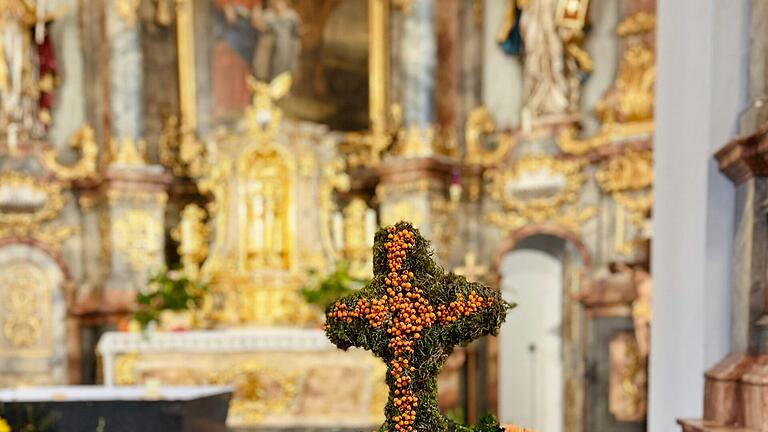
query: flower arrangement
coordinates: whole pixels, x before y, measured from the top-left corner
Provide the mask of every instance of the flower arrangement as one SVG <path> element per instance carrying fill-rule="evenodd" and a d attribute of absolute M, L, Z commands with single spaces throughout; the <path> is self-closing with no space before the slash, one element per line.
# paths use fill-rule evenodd
<path fill-rule="evenodd" d="M 445 432 L 449 430 L 449 421 L 439 413 L 437 402 L 437 375 L 455 345 L 468 343 L 482 336 L 497 333 L 512 305 L 503 300 L 499 291 L 445 271 L 433 261 L 429 244 L 410 223 L 401 222 L 378 231 L 375 237 L 373 253 L 374 279 L 365 287 L 342 298 L 329 306 L 326 313 L 326 335 L 338 348 L 345 349 L 355 346 L 370 350 L 387 364 L 387 381 L 389 395 L 385 410 L 386 420 L 379 431 L 398 432 L 411 432 L 418 431 Z M 496 419 L 488 415 L 475 428 L 453 424 L 452 429 L 458 432 L 503 432 Z"/>
<path fill-rule="evenodd" d="M 350 294 L 368 283 L 370 279 L 362 279 L 354 277 L 350 274 L 350 266 L 349 261 L 337 261 L 334 271 L 324 276 L 320 277 L 316 270 L 310 270 L 308 283 L 301 290 L 301 295 L 307 303 L 317 306 L 324 311 L 328 305 L 335 301 L 339 298 Z"/>
<path fill-rule="evenodd" d="M 163 314 L 167 311 L 178 312 L 188 311 L 200 307 L 208 290 L 207 284 L 199 280 L 192 279 L 182 272 L 173 270 L 163 269 L 149 276 L 148 291 L 137 293 L 136 300 L 138 308 L 134 315 L 134 319 L 144 328 L 151 322 L 159 323 L 162 319 Z"/>

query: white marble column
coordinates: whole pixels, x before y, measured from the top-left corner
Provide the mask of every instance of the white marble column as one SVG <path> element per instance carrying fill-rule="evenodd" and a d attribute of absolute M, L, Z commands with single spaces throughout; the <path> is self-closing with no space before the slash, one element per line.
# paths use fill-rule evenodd
<path fill-rule="evenodd" d="M 712 154 L 736 134 L 739 112 L 745 107 L 747 84 L 746 61 L 749 0 L 678 0 L 658 2 L 658 68 L 655 149 L 656 172 L 652 266 L 654 289 L 650 371 L 649 432 L 678 432 L 675 420 L 681 417 L 700 417 L 702 412 L 704 371 L 723 358 L 730 348 L 730 266 L 734 221 L 734 189 L 730 181 L 720 174 Z"/>
<path fill-rule="evenodd" d="M 107 1 L 107 31 L 109 47 L 109 66 L 111 137 L 117 139 L 130 138 L 136 140 L 140 139 L 142 135 L 142 116 L 143 102 L 142 97 L 143 79 L 142 56 L 140 40 L 140 23 L 138 17 L 118 11 L 118 1 Z"/>
<path fill-rule="evenodd" d="M 402 101 L 404 126 L 426 127 L 433 122 L 434 108 L 435 69 L 437 61 L 437 55 L 433 0 L 412 0 L 411 8 L 404 19 L 401 43 Z"/>

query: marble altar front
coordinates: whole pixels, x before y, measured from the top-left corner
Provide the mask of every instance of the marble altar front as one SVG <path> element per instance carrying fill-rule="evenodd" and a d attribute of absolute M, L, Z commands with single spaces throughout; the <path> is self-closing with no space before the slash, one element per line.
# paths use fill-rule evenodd
<path fill-rule="evenodd" d="M 275 328 L 252 328 L 247 329 L 217 330 L 144 334 L 110 332 L 102 337 L 97 348 L 102 360 L 104 383 L 107 387 L 145 384 L 154 381 L 167 385 L 233 385 L 235 389 L 229 412 L 228 423 L 229 427 L 332 427 L 369 428 L 382 422 L 381 406 L 386 402 L 385 367 L 370 354 L 361 350 L 344 353 L 336 349 L 319 329 Z"/>

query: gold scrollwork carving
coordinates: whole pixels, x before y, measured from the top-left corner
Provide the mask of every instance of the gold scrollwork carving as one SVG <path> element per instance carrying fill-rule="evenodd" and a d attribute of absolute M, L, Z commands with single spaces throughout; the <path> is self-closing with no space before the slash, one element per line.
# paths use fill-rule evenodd
<path fill-rule="evenodd" d="M 647 374 L 646 365 L 638 350 L 637 343 L 632 332 L 623 332 L 616 335 L 609 344 L 610 367 L 609 390 L 609 410 L 619 421 L 638 421 L 644 418 L 646 411 L 646 394 Z"/>
<path fill-rule="evenodd" d="M 119 141 L 113 139 L 110 144 L 114 157 L 111 163 L 130 167 L 142 167 L 147 165 L 146 158 L 146 142 L 142 140 L 137 141 L 128 137 L 126 137 Z"/>
<path fill-rule="evenodd" d="M 500 163 L 507 155 L 514 144 L 512 136 L 506 133 L 497 133 L 497 126 L 486 106 L 480 106 L 473 109 L 470 113 L 467 120 L 465 130 L 466 162 L 472 165 L 491 166 Z M 487 149 L 484 143 L 484 137 L 496 135 L 497 144 L 494 149 Z"/>
<path fill-rule="evenodd" d="M 230 406 L 229 414 L 232 419 L 231 423 L 242 424 L 256 424 L 267 415 L 279 415 L 284 413 L 297 396 L 297 383 L 298 373 L 270 367 L 258 361 L 249 361 L 226 370 L 212 374 L 208 381 L 212 384 L 234 385 L 235 389 L 234 396 Z"/>
<path fill-rule="evenodd" d="M 635 138 L 647 138 L 654 130 L 653 112 L 654 100 L 654 90 L 656 74 L 654 48 L 646 41 L 646 35 L 654 30 L 656 17 L 643 11 L 625 19 L 617 28 L 617 34 L 625 39 L 625 46 L 614 83 L 597 104 L 594 111 L 602 124 L 600 129 L 594 136 L 587 138 L 579 138 L 576 128 L 570 127 L 563 130 L 556 141 L 563 152 L 576 155 L 581 155 L 608 144 Z"/>
<path fill-rule="evenodd" d="M 56 159 L 56 151 L 53 149 L 46 150 L 42 156 L 42 164 L 57 177 L 62 180 L 69 180 L 82 179 L 94 177 L 97 173 L 98 144 L 96 143 L 93 130 L 91 126 L 86 124 L 80 127 L 69 139 L 68 144 L 74 150 L 79 150 L 80 154 L 80 159 L 75 163 L 68 166 L 60 164 Z"/>
<path fill-rule="evenodd" d="M 179 119 L 175 116 L 169 116 L 165 121 L 158 143 L 158 153 L 160 161 L 163 165 L 171 170 L 176 176 L 186 176 L 196 178 L 202 176 L 206 168 L 207 161 L 206 156 L 205 147 L 203 143 L 199 141 L 192 130 L 179 124 Z"/>
<path fill-rule="evenodd" d="M 115 384 L 120 385 L 133 385 L 137 383 L 137 378 L 135 372 L 135 366 L 138 359 L 138 355 L 134 353 L 127 353 L 116 356 L 114 366 L 114 370 Z"/>
<path fill-rule="evenodd" d="M 630 213 L 630 223 L 639 229 L 643 229 L 647 222 L 648 214 L 653 204 L 653 196 L 651 188 L 654 180 L 653 167 L 653 155 L 651 151 L 629 151 L 604 162 L 598 169 L 595 176 L 598 184 L 602 191 L 611 195 L 616 203 L 615 242 L 616 252 L 625 256 L 632 254 L 640 242 L 637 238 L 631 241 L 627 242 L 625 238 L 625 209 Z"/>
<path fill-rule="evenodd" d="M 548 155 L 529 155 L 521 158 L 510 168 L 492 170 L 487 173 L 490 180 L 490 196 L 504 207 L 504 211 L 494 212 L 489 215 L 489 221 L 504 229 L 513 230 L 530 223 L 553 223 L 561 225 L 577 233 L 582 223 L 591 217 L 595 212 L 595 208 L 565 208 L 576 202 L 586 178 L 583 173 L 584 161 L 559 159 Z"/>
<path fill-rule="evenodd" d="M 114 245 L 116 250 L 124 254 L 132 269 L 137 272 L 148 270 L 150 265 L 159 262 L 162 251 L 163 227 L 159 224 L 158 219 L 145 210 L 139 209 L 128 209 L 114 224 Z"/>
<path fill-rule="evenodd" d="M 140 0 L 114 0 L 115 9 L 117 13 L 125 22 L 129 27 L 135 26 L 138 20 L 138 9 L 140 4 Z"/>
<path fill-rule="evenodd" d="M 4 337 L 10 344 L 13 350 L 23 350 L 38 347 L 43 336 L 43 328 L 44 322 L 50 314 L 51 305 L 50 282 L 43 272 L 37 266 L 24 262 L 19 262 L 3 270 L 1 285 L 4 289 L 2 299 L 2 328 Z"/>
<path fill-rule="evenodd" d="M 0 190 L 4 198 L 0 198 L 0 237 L 31 237 L 57 250 L 65 239 L 71 236 L 76 231 L 74 227 L 68 226 L 54 226 L 49 223 L 60 214 L 66 200 L 61 184 L 57 182 L 46 182 L 24 173 L 10 171 L 0 174 Z"/>
<path fill-rule="evenodd" d="M 186 272 L 191 275 L 196 275 L 199 270 L 200 263 L 204 261 L 208 253 L 208 246 L 207 242 L 210 231 L 205 221 L 207 212 L 196 204 L 190 204 L 184 207 L 179 225 L 173 229 L 171 235 L 173 239 L 179 242 L 178 253 L 180 254 L 182 263 Z"/>

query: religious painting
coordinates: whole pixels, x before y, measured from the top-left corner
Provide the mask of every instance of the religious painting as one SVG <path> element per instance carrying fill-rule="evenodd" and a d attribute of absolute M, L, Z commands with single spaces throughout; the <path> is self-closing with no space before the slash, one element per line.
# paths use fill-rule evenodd
<path fill-rule="evenodd" d="M 241 117 L 244 109 L 251 101 L 247 77 L 252 76 L 263 82 L 269 82 L 284 72 L 290 72 L 293 79 L 292 91 L 279 104 L 289 118 L 325 124 L 336 130 L 360 130 L 368 128 L 368 2 L 359 0 L 206 0 L 196 13 L 196 50 L 198 74 L 198 108 L 202 128 L 211 129 L 232 122 Z"/>

